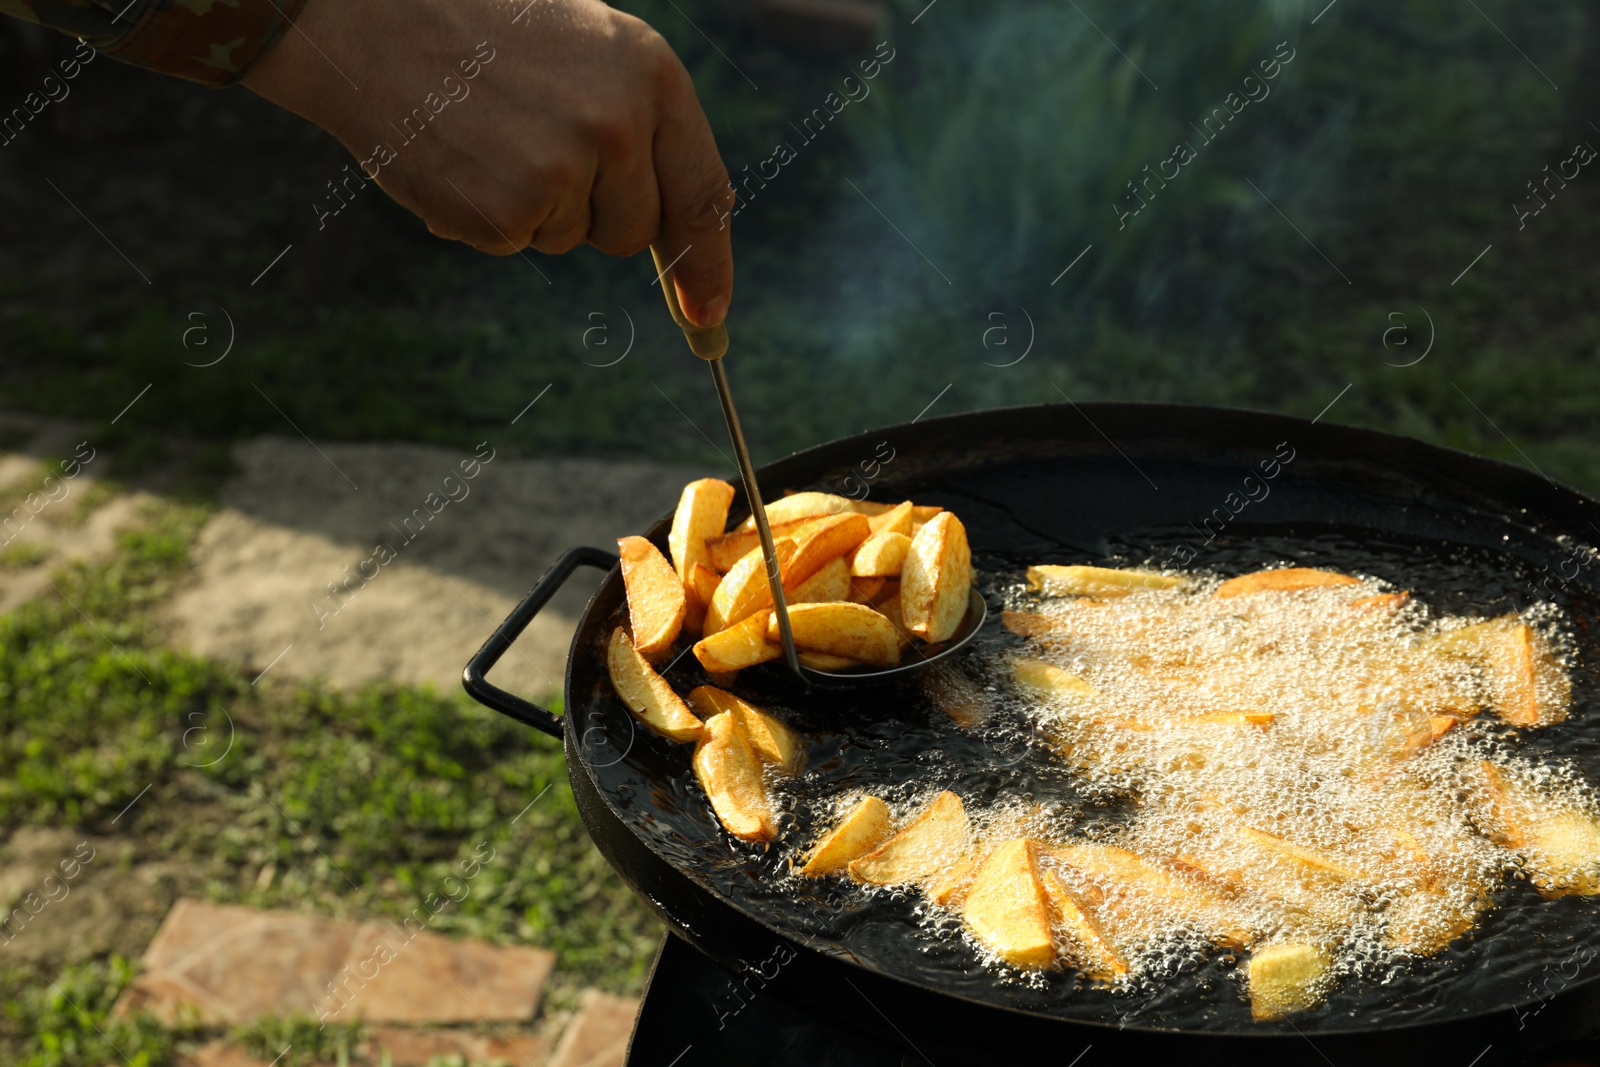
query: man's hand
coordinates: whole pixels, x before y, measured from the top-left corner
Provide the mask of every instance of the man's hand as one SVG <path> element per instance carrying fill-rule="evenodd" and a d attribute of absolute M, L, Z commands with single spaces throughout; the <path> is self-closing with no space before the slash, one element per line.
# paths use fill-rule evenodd
<path fill-rule="evenodd" d="M 660 36 L 642 21 L 591 0 L 310 0 L 294 27 L 242 80 L 249 89 L 336 135 L 389 195 L 421 217 L 432 232 L 501 255 L 527 247 L 558 254 L 585 242 L 609 254 L 627 256 L 657 242 L 673 267 L 684 314 L 700 325 L 715 325 L 726 316 L 733 280 L 729 219 L 734 194 L 688 73 Z"/>

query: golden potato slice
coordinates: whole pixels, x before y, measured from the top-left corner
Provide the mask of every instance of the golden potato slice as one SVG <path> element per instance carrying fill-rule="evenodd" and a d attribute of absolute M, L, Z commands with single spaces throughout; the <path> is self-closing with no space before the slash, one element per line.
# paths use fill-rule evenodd
<path fill-rule="evenodd" d="M 1077 703 L 1092 700 L 1098 695 L 1090 683 L 1063 669 L 1037 659 L 1018 657 L 1012 661 L 1012 674 L 1017 684 L 1048 697 L 1062 698 Z"/>
<path fill-rule="evenodd" d="M 965 527 L 952 513 L 942 512 L 931 519 L 913 536 L 901 575 L 901 609 L 907 630 L 913 635 L 934 643 L 948 640 L 957 632 L 967 613 L 973 573 Z"/>
<path fill-rule="evenodd" d="M 713 716 L 706 722 L 692 759 L 693 769 L 720 822 L 729 833 L 746 841 L 768 841 L 777 837 L 777 824 L 763 780 L 761 762 L 733 715 L 725 712 Z"/>
<path fill-rule="evenodd" d="M 952 667 L 943 665 L 916 676 L 915 684 L 933 706 L 943 711 L 962 729 L 971 729 L 985 722 L 993 711 L 995 701 L 984 689 Z"/>
<path fill-rule="evenodd" d="M 933 903 L 941 908 L 956 909 L 963 905 L 981 862 L 977 857 L 958 863 L 932 878 L 925 885 L 925 896 Z"/>
<path fill-rule="evenodd" d="M 753 529 L 740 530 L 708 539 L 706 543 L 710 567 L 719 573 L 727 573 L 750 551 L 759 547 L 759 533 Z M 793 520 L 788 522 L 771 524 L 770 529 L 775 542 L 788 537 L 805 524 L 806 520 Z"/>
<path fill-rule="evenodd" d="M 1479 916 L 1491 903 L 1490 897 L 1483 893 L 1459 895 L 1447 901 L 1432 893 L 1415 893 L 1402 896 L 1385 909 L 1385 939 L 1392 947 L 1416 956 L 1430 957 L 1442 951 L 1452 943 L 1472 930 Z"/>
<path fill-rule="evenodd" d="M 1068 619 L 1042 614 L 1004 610 L 1002 614 L 1002 623 L 1007 630 L 1024 637 L 1048 639 L 1069 636 L 1071 632 L 1071 623 Z"/>
<path fill-rule="evenodd" d="M 908 500 L 880 514 L 869 518 L 872 537 L 887 533 L 900 533 L 908 536 L 912 533 L 913 517 L 913 504 Z"/>
<path fill-rule="evenodd" d="M 731 689 L 737 679 L 738 671 L 718 671 L 706 670 L 706 674 L 711 684 L 724 689 Z"/>
<path fill-rule="evenodd" d="M 1315 945 L 1286 941 L 1265 946 L 1251 954 L 1248 970 L 1248 983 L 1253 1018 L 1259 1021 L 1275 1020 L 1316 1006 L 1323 998 L 1332 961 L 1328 954 Z"/>
<path fill-rule="evenodd" d="M 669 651 L 681 630 L 687 613 L 686 591 L 682 580 L 652 543 L 643 537 L 631 536 L 618 539 L 621 571 L 626 591 L 634 648 L 647 658 Z"/>
<path fill-rule="evenodd" d="M 1080 840 L 1046 847 L 1045 851 L 1054 861 L 1081 872 L 1093 884 L 1108 892 L 1102 906 L 1117 917 L 1122 927 L 1142 938 L 1157 934 L 1163 915 L 1176 916 L 1193 923 L 1216 942 L 1239 949 L 1255 939 L 1250 924 L 1224 894 L 1236 888 L 1230 884 L 1224 889 L 1221 879 L 1190 877 L 1171 871 L 1121 847 Z M 1196 862 L 1174 865 L 1201 876 L 1209 873 Z"/>
<path fill-rule="evenodd" d="M 1341 573 L 1309 568 L 1283 568 L 1255 572 L 1239 576 L 1228 580 L 1219 585 L 1215 592 L 1218 597 L 1232 597 L 1270 591 L 1283 592 L 1293 592 L 1324 587 L 1360 584 L 1358 579 Z"/>
<path fill-rule="evenodd" d="M 892 532 L 870 536 L 857 550 L 851 560 L 850 572 L 853 576 L 885 578 L 900 575 L 911 545 L 911 537 L 901 533 Z"/>
<path fill-rule="evenodd" d="M 1410 596 L 1409 592 L 1398 592 L 1377 594 L 1352 600 L 1346 606 L 1347 610 L 1359 612 L 1378 613 L 1395 611 L 1408 604 Z"/>
<path fill-rule="evenodd" d="M 720 575 L 703 563 L 691 563 L 689 575 L 685 580 L 687 607 L 684 629 L 695 635 L 703 634 L 705 617 L 721 579 Z"/>
<path fill-rule="evenodd" d="M 887 507 L 883 505 L 871 505 L 840 495 L 814 491 L 794 493 L 766 502 L 765 509 L 769 525 L 787 522 L 801 522 L 821 517 L 835 516 L 846 513 L 869 514 L 866 509 Z M 736 529 L 741 531 L 754 529 L 754 518 L 747 516 Z"/>
<path fill-rule="evenodd" d="M 1360 881 L 1375 881 L 1352 866 L 1323 852 L 1293 843 L 1277 835 L 1249 826 L 1241 826 L 1240 833 L 1248 840 L 1274 854 L 1286 858 L 1307 869 L 1331 875 L 1341 879 Z"/>
<path fill-rule="evenodd" d="M 607 659 L 610 678 L 618 696 L 636 717 L 656 732 L 676 741 L 694 741 L 702 732 L 702 723 L 670 686 L 635 648 L 623 629 L 619 627 L 613 631 L 608 645 Z"/>
<path fill-rule="evenodd" d="M 692 648 L 694 655 L 708 672 L 732 672 L 777 658 L 782 655 L 781 646 L 767 642 L 766 633 L 771 610 L 763 609 L 733 626 L 709 635 L 696 643 Z"/>
<path fill-rule="evenodd" d="M 887 596 L 883 595 L 890 585 L 896 585 L 899 583 L 886 583 L 885 588 L 874 600 L 871 606 L 889 620 L 897 632 L 899 645 L 902 651 L 911 644 L 911 633 L 906 629 L 901 610 L 901 598 L 897 588 Z"/>
<path fill-rule="evenodd" d="M 746 619 L 757 611 L 772 606 L 771 589 L 761 548 L 759 544 L 741 558 L 719 583 L 707 612 L 704 631 L 708 636 Z M 774 545 L 774 552 L 781 568 L 797 550 L 794 542 L 787 539 L 777 539 Z"/>
<path fill-rule="evenodd" d="M 744 735 L 762 761 L 773 764 L 786 773 L 796 772 L 804 759 L 804 747 L 799 737 L 785 724 L 773 716 L 726 691 L 712 686 L 700 686 L 689 692 L 689 703 L 707 719 L 717 714 L 732 713 Z"/>
<path fill-rule="evenodd" d="M 842 656 L 838 656 L 801 649 L 797 649 L 797 658 L 803 666 L 818 671 L 834 673 L 852 670 L 865 666 L 861 661 Z"/>
<path fill-rule="evenodd" d="M 1549 670 L 1549 654 L 1533 630 L 1526 623 L 1518 623 L 1487 645 L 1486 665 L 1494 695 L 1495 710 L 1500 717 L 1513 725 L 1525 727 L 1545 726 L 1565 720 L 1567 694 L 1565 672 Z M 1549 701 L 1541 701 L 1540 673 L 1548 674 L 1560 692 L 1553 692 Z"/>
<path fill-rule="evenodd" d="M 850 588 L 848 599 L 854 602 L 867 604 L 871 605 L 882 589 L 886 579 L 877 578 L 851 577 L 850 582 Z"/>
<path fill-rule="evenodd" d="M 734 487 L 723 480 L 707 478 L 690 482 L 682 491 L 669 534 L 668 543 L 675 569 L 681 578 L 688 580 L 693 564 L 711 565 L 706 543 L 707 539 L 721 535 L 726 525 L 728 510 L 735 493 Z"/>
<path fill-rule="evenodd" d="M 1485 759 L 1480 765 L 1485 781 L 1484 799 L 1491 820 L 1485 828 L 1497 842 L 1521 855 L 1533 885 L 1544 895 L 1551 897 L 1570 895 L 1600 895 L 1600 819 L 1590 813 L 1565 806 L 1557 806 Z"/>
<path fill-rule="evenodd" d="M 1098 981 L 1112 981 L 1128 973 L 1128 964 L 1115 948 L 1088 904 L 1064 885 L 1054 871 L 1043 873 L 1042 882 L 1058 923 L 1071 947 L 1073 960 L 1085 974 Z"/>
<path fill-rule="evenodd" d="M 980 866 L 962 904 L 962 920 L 980 943 L 1011 965 L 1021 968 L 1043 968 L 1054 961 L 1055 953 L 1048 904 L 1039 879 L 1036 845 L 1030 839 L 1020 838 L 1002 843 Z"/>
<path fill-rule="evenodd" d="M 1185 578 L 1131 569 L 1119 569 L 1077 565 L 1037 565 L 1027 568 L 1026 579 L 1030 588 L 1046 597 L 1081 596 L 1100 598 L 1121 597 L 1140 590 L 1154 590 L 1178 587 L 1185 584 Z"/>
<path fill-rule="evenodd" d="M 788 613 L 793 638 L 797 648 L 845 657 L 878 667 L 892 667 L 900 662 L 900 646 L 898 634 L 890 620 L 869 606 L 844 601 L 824 603 L 804 603 L 791 606 Z M 766 637 L 770 643 L 781 641 L 776 614 L 769 619 Z"/>
<path fill-rule="evenodd" d="M 1600 820 L 1585 812 L 1572 810 L 1560 810 L 1539 813 L 1529 828 L 1529 843 L 1522 851 L 1532 870 L 1531 879 L 1543 895 L 1550 897 L 1570 895 L 1589 896 L 1600 895 Z"/>
<path fill-rule="evenodd" d="M 854 513 L 848 513 L 824 518 L 799 529 L 793 535 L 797 548 L 791 558 L 782 565 L 785 592 L 798 587 L 834 559 L 841 558 L 864 542 L 871 532 L 867 517 Z"/>
<path fill-rule="evenodd" d="M 785 587 L 786 600 L 789 604 L 840 601 L 851 599 L 852 589 L 848 563 L 842 555 L 827 562 L 809 578 L 792 589 Z"/>
<path fill-rule="evenodd" d="M 838 825 L 824 835 L 808 855 L 800 871 L 803 876 L 815 877 L 837 873 L 844 870 L 854 860 L 876 849 L 891 833 L 891 819 L 888 807 L 879 797 L 868 795 L 852 807 Z"/>
<path fill-rule="evenodd" d="M 954 793 L 943 791 L 905 827 L 874 850 L 848 863 L 848 871 L 854 880 L 870 884 L 887 885 L 906 883 L 923 883 L 967 858 L 972 846 L 971 830 L 962 802 Z"/>

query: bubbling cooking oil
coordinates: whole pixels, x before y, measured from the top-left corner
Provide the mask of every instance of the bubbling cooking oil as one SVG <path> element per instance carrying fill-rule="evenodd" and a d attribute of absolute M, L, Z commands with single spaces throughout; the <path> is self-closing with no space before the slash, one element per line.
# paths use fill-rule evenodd
<path fill-rule="evenodd" d="M 1193 573 L 1176 589 L 1139 589 L 1125 596 L 1040 599 L 1019 586 L 1008 590 L 1005 623 L 1023 644 L 993 645 L 921 683 L 924 695 L 966 733 L 981 733 L 992 753 L 1044 750 L 1071 778 L 1071 803 L 1038 789 L 964 798 L 975 845 L 950 866 L 1017 836 L 1038 842 L 1040 874 L 1057 879 L 1091 914 L 1127 969 L 1101 981 L 1115 992 L 1152 991 L 1209 952 L 1233 962 L 1261 945 L 1288 942 L 1313 946 L 1331 961 L 1323 994 L 1343 982 L 1383 983 L 1415 961 L 1436 956 L 1473 933 L 1513 881 L 1531 880 L 1549 897 L 1600 892 L 1600 849 L 1573 861 L 1588 826 L 1600 842 L 1600 807 L 1592 784 L 1570 764 L 1517 751 L 1526 732 L 1554 728 L 1567 716 L 1574 645 L 1565 613 L 1549 604 L 1509 617 L 1448 615 L 1374 578 L 1304 590 L 1221 595 L 1216 577 Z M 889 800 L 902 827 L 941 789 L 949 769 L 932 757 L 928 782 L 904 782 Z M 925 937 L 943 937 L 960 928 L 959 908 L 923 902 L 917 910 Z M 849 796 L 808 800 L 814 824 L 828 826 Z M 999 966 L 988 956 L 994 973 L 1033 988 L 1054 979 Z M 862 889 L 900 902 L 916 898 L 916 885 Z M 1058 931 L 1059 963 L 1074 966 L 1074 945 Z M 1031 660 L 1061 673 L 1018 670 Z"/>

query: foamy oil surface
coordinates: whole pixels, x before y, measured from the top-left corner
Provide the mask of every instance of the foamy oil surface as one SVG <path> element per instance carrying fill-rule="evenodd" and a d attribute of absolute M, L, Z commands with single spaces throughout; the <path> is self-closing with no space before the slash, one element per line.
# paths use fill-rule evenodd
<path fill-rule="evenodd" d="M 1331 535 L 1319 540 L 1256 538 L 1207 560 L 1225 574 L 1287 563 L 1334 568 L 1363 577 L 1367 586 L 1225 605 L 1209 597 L 1204 573 L 1192 588 L 1105 603 L 1030 601 L 1020 578 L 1030 559 L 991 555 L 975 560 L 990 607 L 1083 616 L 1070 638 L 1030 639 L 993 625 L 962 663 L 956 696 L 936 678 L 890 690 L 816 694 L 745 691 L 807 735 L 808 763 L 801 775 L 772 781 L 783 837 L 766 850 L 733 841 L 718 830 L 677 746 L 642 736 L 614 769 L 613 800 L 641 811 L 658 847 L 701 883 L 800 941 L 958 996 L 1046 1014 L 1119 1025 L 1218 1030 L 1333 1030 L 1455 1018 L 1549 995 L 1549 977 L 1581 950 L 1600 945 L 1600 899 L 1544 899 L 1526 882 L 1515 855 L 1484 835 L 1467 768 L 1490 757 L 1557 802 L 1592 811 L 1600 768 L 1592 652 L 1596 605 L 1575 588 L 1559 607 L 1528 607 L 1516 565 L 1479 550 Z M 1073 888 L 1102 903 L 1107 932 L 1129 947 L 1130 977 L 1110 986 L 1089 981 L 1070 966 L 1023 974 L 995 962 L 962 931 L 958 915 L 929 905 L 914 887 L 871 889 L 840 879 L 799 879 L 789 863 L 865 792 L 882 797 L 902 820 L 945 788 L 961 796 L 980 836 L 1031 836 L 1043 842 L 1095 841 L 1190 865 L 1227 896 L 1226 914 L 1189 909 L 1058 866 Z M 1552 645 L 1573 682 L 1567 721 L 1538 730 L 1514 730 L 1485 710 L 1401 759 L 1428 707 L 1483 699 L 1484 679 L 1467 664 L 1426 657 L 1423 647 L 1433 634 L 1520 609 Z M 1242 970 L 1249 953 L 1217 944 L 1216 931 L 1229 925 L 1325 943 L 1337 960 L 1335 983 L 1321 1006 L 1280 1023 L 1252 1022 Z M 1015 656 L 1036 656 L 1079 674 L 1096 689 L 1098 724 L 1081 707 L 1024 692 L 1011 681 Z M 1239 833 L 1243 827 L 1334 856 L 1354 877 L 1318 876 Z M 1225 713 L 1271 714 L 1270 725 L 1140 729 L 1157 721 Z M 1355 599 L 1405 589 L 1408 602 L 1376 612 L 1350 609 Z M 1419 938 L 1453 920 L 1467 920 L 1465 932 L 1423 950 Z M 701 681 L 691 662 L 670 675 L 680 692 Z M 1125 566 L 1146 562 L 1136 557 L 1055 560 Z"/>

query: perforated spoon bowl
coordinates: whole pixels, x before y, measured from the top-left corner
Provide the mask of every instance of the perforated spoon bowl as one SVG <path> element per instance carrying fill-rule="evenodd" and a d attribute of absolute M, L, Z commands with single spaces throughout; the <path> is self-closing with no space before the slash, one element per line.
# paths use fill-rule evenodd
<path fill-rule="evenodd" d="M 675 288 L 671 263 L 658 246 L 650 246 L 663 294 L 672 317 L 684 334 L 692 353 L 709 364 L 758 534 L 775 611 L 784 660 L 791 672 L 808 685 L 838 689 L 883 684 L 905 679 L 954 655 L 976 638 L 987 617 L 987 604 L 977 590 L 970 591 L 968 610 L 956 634 L 947 641 L 927 646 L 913 645 L 905 651 L 917 657 L 892 668 L 870 671 L 828 672 L 804 666 L 798 658 L 788 614 L 788 609 L 770 527 L 722 360 L 730 345 L 725 323 L 706 328 L 691 323 L 683 313 Z"/>

